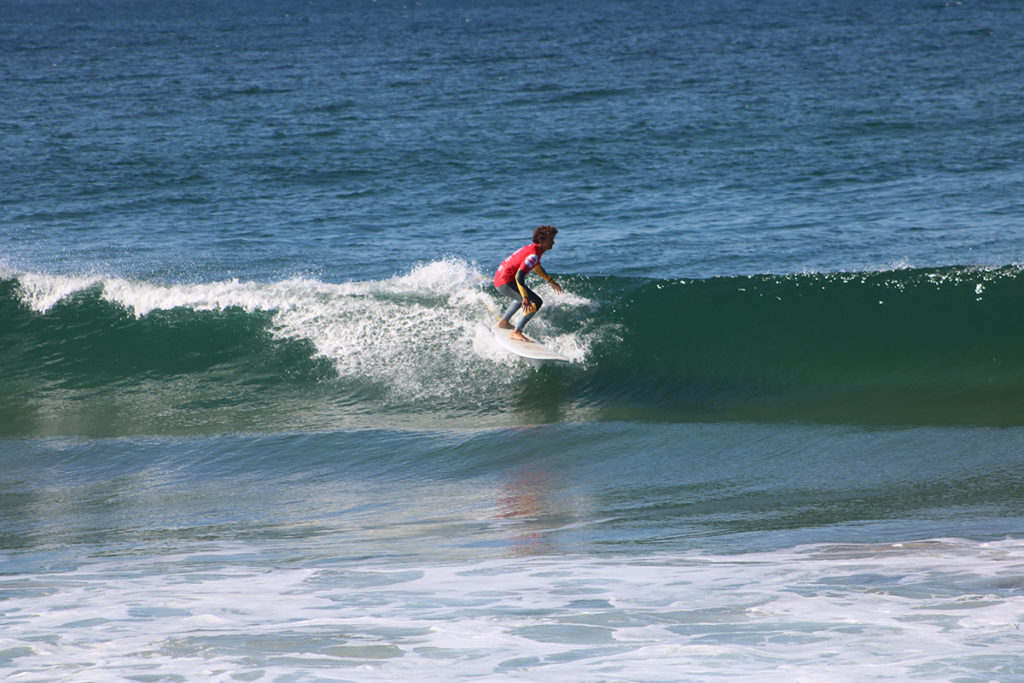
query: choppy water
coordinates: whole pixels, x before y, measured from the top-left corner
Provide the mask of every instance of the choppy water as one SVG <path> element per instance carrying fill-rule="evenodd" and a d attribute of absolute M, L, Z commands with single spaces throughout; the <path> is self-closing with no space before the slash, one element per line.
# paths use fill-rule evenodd
<path fill-rule="evenodd" d="M 0 2 L 0 671 L 9 680 L 759 680 L 1021 680 L 1024 370 L 1020 354 L 1024 145 L 1019 59 L 1024 50 L 1024 11 L 1013 3 L 677 2 L 253 2 Z M 491 338 L 492 269 L 542 222 L 562 230 L 543 262 L 567 290 L 561 298 L 540 287 L 547 304 L 528 329 L 574 362 L 535 370 L 506 354 Z"/>

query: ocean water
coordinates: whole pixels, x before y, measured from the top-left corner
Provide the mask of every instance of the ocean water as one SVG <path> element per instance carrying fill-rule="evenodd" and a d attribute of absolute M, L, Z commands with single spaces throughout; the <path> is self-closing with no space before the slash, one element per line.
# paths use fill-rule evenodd
<path fill-rule="evenodd" d="M 1024 97 L 1024 6 L 1007 0 L 757 1 L 239 0 L 0 0 L 0 676 L 9 681 L 705 681 L 1024 680 Z M 543 222 L 561 229 L 543 264 L 566 289 L 560 297 L 534 277 L 546 305 L 526 330 L 573 361 L 534 369 L 493 342 L 493 269 Z"/>

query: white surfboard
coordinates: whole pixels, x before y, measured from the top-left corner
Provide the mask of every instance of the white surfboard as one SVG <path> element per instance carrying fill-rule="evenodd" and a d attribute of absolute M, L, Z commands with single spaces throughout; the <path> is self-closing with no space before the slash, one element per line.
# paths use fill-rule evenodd
<path fill-rule="evenodd" d="M 572 362 L 569 358 L 553 350 L 549 349 L 536 341 L 528 342 L 517 341 L 510 338 L 510 330 L 493 327 L 492 332 L 497 343 L 510 352 L 528 360 L 538 370 L 545 362 Z M 484 304 L 496 319 L 500 320 L 499 314 L 486 300 Z"/>
<path fill-rule="evenodd" d="M 569 358 L 555 351 L 544 346 L 537 341 L 526 342 L 510 339 L 510 330 L 494 328 L 494 339 L 504 348 L 512 353 L 530 361 L 535 368 L 547 362 L 572 362 Z"/>

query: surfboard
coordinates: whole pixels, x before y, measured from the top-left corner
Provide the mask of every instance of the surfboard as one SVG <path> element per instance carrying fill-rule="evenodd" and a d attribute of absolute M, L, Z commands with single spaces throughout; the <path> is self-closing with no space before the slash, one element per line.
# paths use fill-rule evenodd
<path fill-rule="evenodd" d="M 493 327 L 492 332 L 495 339 L 504 349 L 529 361 L 534 368 L 539 369 L 545 362 L 572 362 L 569 358 L 555 351 L 544 346 L 537 341 L 525 342 L 514 340 L 509 337 L 510 330 Z M 500 321 L 500 315 L 487 301 L 483 302 L 487 308 L 496 319 Z"/>
<path fill-rule="evenodd" d="M 536 341 L 526 342 L 515 340 L 509 338 L 509 330 L 496 328 L 493 331 L 495 340 L 506 350 L 527 360 L 537 369 L 546 362 L 572 362 L 569 358 L 547 347 Z"/>

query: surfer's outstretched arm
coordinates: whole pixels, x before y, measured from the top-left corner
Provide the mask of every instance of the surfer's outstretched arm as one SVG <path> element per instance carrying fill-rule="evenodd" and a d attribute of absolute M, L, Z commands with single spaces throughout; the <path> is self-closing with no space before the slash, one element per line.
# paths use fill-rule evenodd
<path fill-rule="evenodd" d="M 562 293 L 563 291 L 559 284 L 549 275 L 546 273 L 539 263 L 535 267 L 535 271 L 544 279 L 550 284 L 553 290 L 557 293 Z"/>

